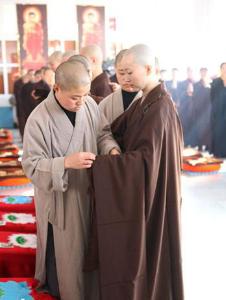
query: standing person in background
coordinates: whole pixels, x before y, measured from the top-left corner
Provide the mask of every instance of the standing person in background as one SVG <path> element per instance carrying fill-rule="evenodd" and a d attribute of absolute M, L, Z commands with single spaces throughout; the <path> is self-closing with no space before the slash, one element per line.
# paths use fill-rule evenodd
<path fill-rule="evenodd" d="M 185 146 L 189 146 L 193 143 L 192 128 L 193 124 L 192 123 L 192 98 L 194 90 L 194 84 L 195 82 L 193 76 L 193 71 L 189 66 L 187 69 L 187 79 L 183 81 L 181 81 L 178 87 L 179 95 L 179 106 L 178 110 L 182 125 L 183 130 L 184 140 Z"/>
<path fill-rule="evenodd" d="M 109 83 L 110 81 L 107 74 L 103 71 L 102 67 L 103 59 L 103 55 L 102 51 L 100 47 L 96 45 L 88 45 L 90 46 L 83 47 L 80 52 L 80 54 L 86 57 L 91 62 L 92 72 L 92 78 L 91 87 L 90 91 L 91 95 L 95 96 L 95 101 L 98 103 L 103 100 L 103 99 L 113 92 L 111 85 Z"/>
<path fill-rule="evenodd" d="M 53 70 L 51 68 L 47 67 L 43 67 L 40 71 L 41 71 L 41 79 L 37 82 L 34 84 L 32 92 L 31 91 L 32 100 L 35 104 L 35 106 L 36 106 L 42 102 L 48 95 L 51 89 L 53 88 L 54 84 L 54 78 L 55 74 Z"/>
<path fill-rule="evenodd" d="M 93 99 L 88 96 L 91 81 L 90 76 L 82 63 L 69 61 L 61 64 L 56 70 L 54 88 L 49 95 L 32 113 L 28 119 L 25 130 L 22 165 L 27 176 L 31 179 L 35 188 L 35 200 L 37 223 L 37 237 L 38 241 L 37 248 L 35 278 L 39 280 L 40 286 L 48 290 L 51 295 L 58 297 L 62 300 L 99 300 L 97 273 L 83 274 L 83 267 L 84 255 L 87 250 L 90 210 L 89 183 L 87 169 L 91 167 L 98 151 L 102 154 L 119 154 L 119 147 L 107 130 L 103 131 L 104 123 L 101 119 L 97 105 Z"/>
<path fill-rule="evenodd" d="M 214 154 L 218 157 L 226 157 L 226 62 L 223 62 L 220 67 L 221 74 L 219 78 L 214 79 L 211 85 L 211 105 L 212 103 L 211 116 L 212 138 L 213 138 L 212 143 L 212 150 Z"/>
<path fill-rule="evenodd" d="M 24 85 L 30 81 L 33 81 L 34 74 L 34 70 L 28 70 L 26 73 L 26 69 L 22 71 L 22 76 L 17 80 L 14 83 L 13 92 L 15 96 L 16 104 L 16 113 L 18 125 L 21 137 L 23 136 L 24 125 L 25 123 L 24 117 L 23 102 L 23 98 L 21 98 L 21 91 Z"/>
<path fill-rule="evenodd" d="M 180 104 L 179 93 L 178 87 L 180 83 L 178 80 L 178 70 L 177 68 L 173 68 L 172 71 L 172 79 L 167 81 L 165 81 L 165 85 L 167 89 L 167 90 L 171 95 L 171 96 L 177 107 L 179 107 Z"/>
<path fill-rule="evenodd" d="M 210 85 L 211 81 L 208 72 L 208 68 L 200 68 L 200 80 L 194 84 L 194 91 L 192 101 L 192 119 L 193 119 L 191 128 L 193 139 L 191 146 L 198 146 L 201 151 L 203 147 L 208 150 L 211 151 L 212 134 L 211 129 L 211 110 L 210 89 Z"/>

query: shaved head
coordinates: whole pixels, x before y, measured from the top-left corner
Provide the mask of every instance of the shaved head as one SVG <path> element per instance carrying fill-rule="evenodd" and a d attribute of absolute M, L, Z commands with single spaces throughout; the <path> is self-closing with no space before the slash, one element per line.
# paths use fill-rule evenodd
<path fill-rule="evenodd" d="M 90 76 L 85 67 L 81 62 L 75 61 L 67 61 L 61 64 L 60 64 L 55 73 L 55 83 L 63 90 L 70 90 L 89 85 L 91 82 Z"/>
<path fill-rule="evenodd" d="M 132 55 L 134 58 L 134 62 L 136 62 L 138 64 L 143 66 L 148 65 L 155 66 L 155 57 L 150 47 L 144 44 L 138 44 L 136 45 L 135 45 L 126 51 L 123 56 Z"/>
<path fill-rule="evenodd" d="M 71 56 L 68 60 L 70 62 L 78 62 L 82 64 L 86 69 L 88 73 L 91 72 L 91 64 L 90 62 L 85 56 L 81 55 L 75 55 Z"/>
<path fill-rule="evenodd" d="M 103 54 L 101 49 L 98 45 L 92 44 L 94 45 L 89 45 L 81 49 L 80 54 L 86 57 L 92 61 L 93 62 L 94 58 L 96 62 L 101 63 L 102 63 L 103 59 Z"/>
<path fill-rule="evenodd" d="M 125 53 L 127 53 L 128 49 L 124 49 L 122 50 L 116 55 L 115 60 L 115 65 L 116 67 L 118 63 L 119 64 L 121 61 Z"/>

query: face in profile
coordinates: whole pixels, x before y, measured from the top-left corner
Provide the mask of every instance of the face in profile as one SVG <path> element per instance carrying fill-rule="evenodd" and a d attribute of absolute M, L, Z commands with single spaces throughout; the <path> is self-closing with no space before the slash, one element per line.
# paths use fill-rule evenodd
<path fill-rule="evenodd" d="M 67 89 L 62 89 L 59 85 L 55 84 L 54 89 L 56 98 L 58 100 L 62 107 L 69 111 L 75 112 L 79 111 L 82 106 L 85 102 L 90 89 L 90 84 L 83 86 L 66 90 Z"/>
<path fill-rule="evenodd" d="M 221 75 L 226 76 L 226 64 L 224 63 L 221 67 Z"/>
<path fill-rule="evenodd" d="M 136 63 L 132 54 L 128 54 L 130 55 L 125 55 L 122 59 L 120 65 L 120 72 L 122 77 L 123 75 L 123 84 L 129 87 L 130 87 L 131 91 L 135 91 L 144 89 L 147 81 L 148 73 L 147 66 L 139 65 L 141 64 Z"/>

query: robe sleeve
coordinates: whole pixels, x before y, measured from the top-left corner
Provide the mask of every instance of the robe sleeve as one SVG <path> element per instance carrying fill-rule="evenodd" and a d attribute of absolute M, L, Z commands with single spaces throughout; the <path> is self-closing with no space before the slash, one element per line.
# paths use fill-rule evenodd
<path fill-rule="evenodd" d="M 97 141 L 98 149 L 100 154 L 109 154 L 110 151 L 114 148 L 115 148 L 119 151 L 121 151 L 119 146 L 117 142 L 114 139 L 112 134 L 110 125 L 104 115 L 99 113 L 99 128 L 97 137 Z"/>
<path fill-rule="evenodd" d="M 110 125 L 103 113 L 100 112 L 99 108 L 93 100 L 89 98 L 88 101 L 92 110 L 91 119 L 92 117 L 94 127 L 96 134 L 97 141 L 98 153 L 103 155 L 105 154 L 109 154 L 110 151 L 114 148 L 118 149 L 120 152 L 120 148 L 118 144 L 113 137 L 111 130 Z"/>
<path fill-rule="evenodd" d="M 46 191 L 66 191 L 68 186 L 68 171 L 64 167 L 64 157 L 57 157 L 53 158 L 51 147 L 51 134 L 47 124 L 44 129 L 36 119 L 30 118 L 26 125 L 24 138 L 23 145 L 23 150 L 22 165 L 25 173 L 35 186 Z"/>

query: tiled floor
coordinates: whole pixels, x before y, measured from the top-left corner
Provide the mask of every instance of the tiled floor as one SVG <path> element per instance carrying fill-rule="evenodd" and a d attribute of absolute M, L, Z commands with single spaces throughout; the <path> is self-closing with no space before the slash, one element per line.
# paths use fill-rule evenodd
<path fill-rule="evenodd" d="M 186 300 L 226 300 L 226 172 L 214 175 L 192 176 L 182 176 L 182 193 L 183 197 L 182 214 L 182 243 L 183 249 L 184 279 Z"/>

